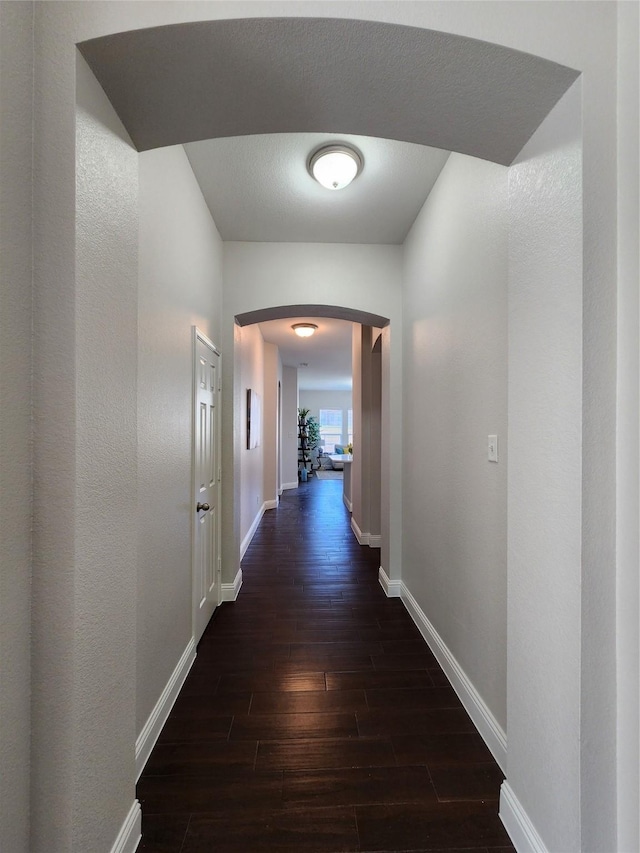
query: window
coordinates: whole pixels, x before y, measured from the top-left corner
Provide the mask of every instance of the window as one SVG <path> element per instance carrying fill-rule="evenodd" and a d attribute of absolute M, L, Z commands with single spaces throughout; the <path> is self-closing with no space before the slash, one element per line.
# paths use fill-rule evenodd
<path fill-rule="evenodd" d="M 342 410 L 338 409 L 320 409 L 319 414 L 319 422 L 321 442 L 323 448 L 323 452 L 327 454 L 333 454 L 335 447 L 335 443 L 340 444 L 342 439 Z"/>
<path fill-rule="evenodd" d="M 352 445 L 353 443 L 353 410 L 349 408 L 348 413 L 348 443 Z"/>

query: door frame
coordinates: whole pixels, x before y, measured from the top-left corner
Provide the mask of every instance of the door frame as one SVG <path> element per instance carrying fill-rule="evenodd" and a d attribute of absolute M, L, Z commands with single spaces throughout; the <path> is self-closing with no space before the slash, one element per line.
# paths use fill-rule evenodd
<path fill-rule="evenodd" d="M 191 518 L 191 614 L 192 636 L 195 640 L 198 603 L 196 592 L 196 533 L 198 520 L 195 503 L 196 477 L 196 443 L 197 367 L 197 352 L 198 342 L 201 342 L 219 358 L 216 422 L 216 449 L 218 464 L 216 514 L 216 563 L 215 567 L 216 579 L 216 598 L 215 607 L 219 606 L 222 600 L 221 545 L 221 529 L 222 461 L 221 457 L 222 443 L 221 439 L 222 419 L 221 415 L 222 405 L 222 353 L 209 337 L 194 325 L 192 329 L 192 359 L 191 366 L 192 372 L 191 421 L 191 493 L 189 502 Z"/>

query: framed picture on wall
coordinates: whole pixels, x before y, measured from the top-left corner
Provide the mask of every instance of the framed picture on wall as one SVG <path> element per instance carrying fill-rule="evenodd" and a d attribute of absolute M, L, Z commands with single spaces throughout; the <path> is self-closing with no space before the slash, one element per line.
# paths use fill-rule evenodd
<path fill-rule="evenodd" d="M 261 407 L 259 394 L 251 389 L 247 389 L 247 449 L 254 449 L 260 445 L 261 423 Z"/>

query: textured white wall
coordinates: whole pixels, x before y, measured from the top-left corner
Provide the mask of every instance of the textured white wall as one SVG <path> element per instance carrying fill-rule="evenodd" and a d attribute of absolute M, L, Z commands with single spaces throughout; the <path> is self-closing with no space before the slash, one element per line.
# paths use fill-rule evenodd
<path fill-rule="evenodd" d="M 32 9 L 30 3 L 1 3 L 0 8 L 0 56 L 7 69 L 14 64 L 14 73 L 0 72 L 0 281 L 0 548 L 2 567 L 0 574 L 0 783 L 0 849 L 22 853 L 28 850 L 29 811 L 31 514 L 31 320 L 32 286 L 31 251 L 32 111 L 31 107 L 33 68 L 31 21 Z"/>
<path fill-rule="evenodd" d="M 260 443 L 258 447 L 247 450 L 246 433 L 247 411 L 247 389 L 258 392 L 264 416 L 264 341 L 258 325 L 251 325 L 241 328 L 240 362 L 241 388 L 239 404 L 242 439 L 240 454 L 241 481 L 240 528 L 240 541 L 244 541 L 264 501 L 264 477 L 263 470 L 265 445 L 263 433 L 260 436 Z"/>
<path fill-rule="evenodd" d="M 404 398 L 404 503 L 403 580 L 503 728 L 506 728 L 506 621 L 507 321 L 507 168 L 453 153 L 405 241 L 404 340 L 405 389 Z M 500 463 L 487 462 L 487 435 L 499 434 Z"/>
<path fill-rule="evenodd" d="M 379 534 L 381 529 L 371 530 L 372 502 L 375 496 L 379 497 L 380 487 L 372 488 L 373 479 L 380 481 L 380 470 L 373 471 L 370 462 L 372 446 L 372 348 L 374 336 L 372 327 L 354 323 L 352 341 L 354 436 L 354 456 L 351 468 L 351 487 L 352 521 L 359 531 L 367 536 L 372 533 Z"/>
<path fill-rule="evenodd" d="M 263 420 L 263 456 L 264 464 L 263 495 L 265 501 L 275 501 L 277 497 L 277 485 L 278 481 L 277 472 L 278 457 L 277 448 L 277 414 L 278 392 L 278 361 L 279 355 L 277 346 L 273 344 L 264 342 L 264 369 Z"/>
<path fill-rule="evenodd" d="M 549 851 L 608 850 L 615 846 L 582 846 L 580 821 L 581 773 L 580 751 L 581 713 L 581 554 L 582 420 L 582 219 L 580 124 L 580 86 L 577 82 L 541 126 L 509 172 L 510 239 L 509 326 L 509 532 L 508 781 Z M 611 696 L 606 684 L 616 673 L 599 670 L 600 690 Z"/>
<path fill-rule="evenodd" d="M 382 424 L 382 354 L 380 349 L 374 349 L 371 354 L 371 398 L 370 421 L 370 446 L 367 464 L 369 472 L 370 506 L 370 521 L 369 530 L 372 535 L 381 536 L 381 496 Z M 374 329 L 372 338 L 374 345 L 380 333 L 380 330 Z"/>
<path fill-rule="evenodd" d="M 640 277 L 639 164 L 640 46 L 640 5 L 622 2 L 618 9 L 619 67 L 621 71 L 618 88 L 618 170 L 619 192 L 618 271 L 619 357 L 618 436 L 618 548 L 617 599 L 618 619 L 617 642 L 618 651 L 617 674 L 618 696 L 618 849 L 623 850 L 640 850 L 640 742 L 639 686 L 640 674 L 637 657 L 640 645 L 638 609 L 640 577 L 638 572 L 640 543 L 637 531 L 639 513 L 638 441 L 639 399 L 639 301 L 638 284 Z M 623 73 L 628 66 L 634 73 Z"/>
<path fill-rule="evenodd" d="M 51 742 L 71 740 L 72 749 L 61 758 L 71 774 L 66 807 L 52 828 L 48 811 L 51 791 L 59 785 L 58 767 L 53 763 L 40 765 L 32 807 L 34 822 L 31 841 L 32 851 L 109 849 L 118 828 L 130 810 L 134 797 L 135 683 L 137 490 L 136 486 L 137 238 L 137 156 L 104 94 L 81 59 L 77 68 L 76 294 L 73 331 L 76 365 L 74 390 L 76 399 L 73 513 L 73 616 L 67 626 L 61 626 L 50 600 L 38 618 L 37 652 L 41 662 L 49 636 L 71 640 L 66 631 L 73 628 L 73 640 L 62 648 L 69 692 L 54 699 L 61 686 L 51 690 L 57 672 L 39 670 L 33 693 L 45 692 L 50 699 L 34 708 L 32 756 L 49 755 Z M 55 357 L 55 353 L 39 351 L 38 360 Z"/>
<path fill-rule="evenodd" d="M 297 375 L 297 368 L 284 366 L 282 370 L 282 480 L 283 486 L 287 485 L 291 488 L 293 483 L 297 488 L 298 478 L 297 449 L 298 444 L 297 439 L 298 382 Z"/>
<path fill-rule="evenodd" d="M 363 486 L 362 477 L 363 466 L 362 445 L 363 419 L 362 415 L 363 387 L 362 377 L 363 373 L 363 325 L 354 323 L 352 327 L 352 394 L 354 449 L 356 450 L 350 473 L 350 496 L 352 511 L 352 518 L 362 532 L 369 532 L 367 528 L 363 528 L 362 497 Z M 389 570 L 385 567 L 388 575 Z"/>
<path fill-rule="evenodd" d="M 381 488 L 380 501 L 380 531 L 382 539 L 381 550 L 381 567 L 391 566 L 390 555 L 391 550 L 401 553 L 402 529 L 391 528 L 392 511 L 402 518 L 403 497 L 401 480 L 391 480 L 391 472 L 401 454 L 401 448 L 394 447 L 392 443 L 392 424 L 395 418 L 390 402 L 391 381 L 390 374 L 391 331 L 388 325 L 381 332 L 381 415 L 380 432 L 381 454 L 381 482 L 391 483 L 391 488 L 387 489 Z M 395 536 L 399 540 L 390 547 Z M 397 349 L 401 348 L 400 340 Z"/>
<path fill-rule="evenodd" d="M 192 326 L 196 326 L 220 347 L 222 284 L 222 243 L 182 146 L 139 154 L 139 281 L 138 304 L 138 490 L 137 711 L 136 730 L 139 734 L 192 635 L 191 566 L 192 485 L 191 480 L 192 404 Z"/>

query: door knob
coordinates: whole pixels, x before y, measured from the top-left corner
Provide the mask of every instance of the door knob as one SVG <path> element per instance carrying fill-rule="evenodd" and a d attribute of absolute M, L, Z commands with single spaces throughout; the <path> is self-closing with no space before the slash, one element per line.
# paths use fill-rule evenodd
<path fill-rule="evenodd" d="M 210 507 L 208 503 L 202 503 L 198 502 L 197 505 L 197 511 L 207 511 L 211 508 Z"/>

